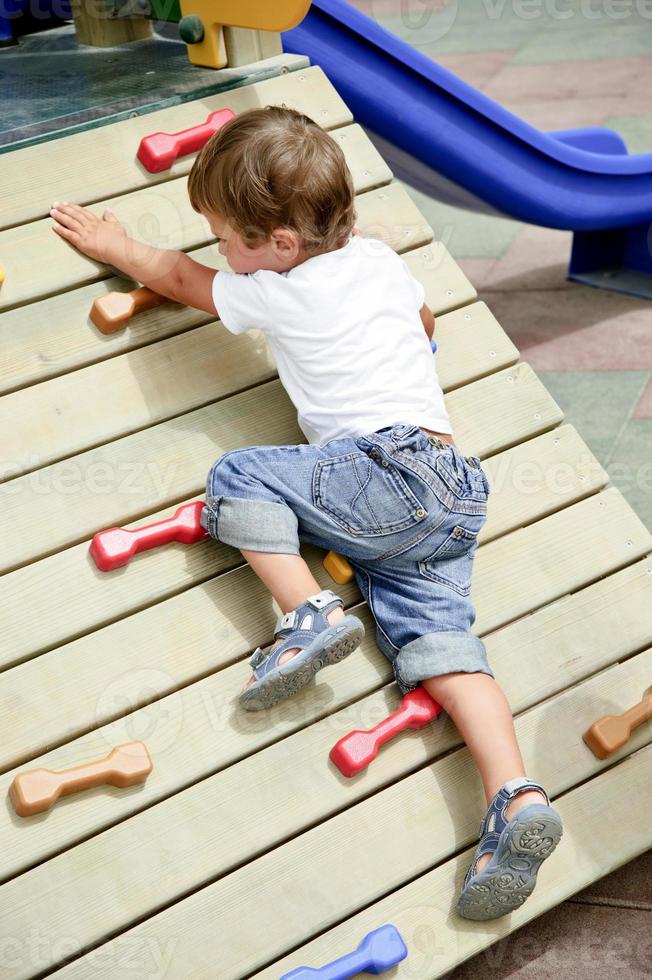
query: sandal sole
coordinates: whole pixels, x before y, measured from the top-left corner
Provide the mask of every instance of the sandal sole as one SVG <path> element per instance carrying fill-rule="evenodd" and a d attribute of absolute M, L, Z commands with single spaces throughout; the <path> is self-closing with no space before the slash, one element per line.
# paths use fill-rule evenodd
<path fill-rule="evenodd" d="M 489 863 L 477 874 L 472 877 L 462 892 L 456 906 L 457 912 L 464 917 L 475 920 L 486 920 L 496 918 L 512 911 L 522 905 L 535 888 L 538 871 L 543 861 L 552 854 L 562 836 L 563 831 L 561 818 L 548 807 L 541 804 L 532 804 L 525 807 L 509 822 Z"/>
<path fill-rule="evenodd" d="M 353 617 L 346 618 L 319 636 L 323 637 L 324 647 L 315 651 L 307 659 L 299 653 L 239 696 L 239 704 L 247 710 L 264 710 L 293 695 L 311 682 L 318 671 L 324 667 L 342 661 L 359 646 L 365 634 L 364 627 L 361 622 Z M 353 623 L 346 623 L 347 618 L 355 619 Z"/>

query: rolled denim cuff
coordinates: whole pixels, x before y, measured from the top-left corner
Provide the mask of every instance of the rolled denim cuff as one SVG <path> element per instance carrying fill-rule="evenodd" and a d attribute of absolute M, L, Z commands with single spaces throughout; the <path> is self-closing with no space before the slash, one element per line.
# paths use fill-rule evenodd
<path fill-rule="evenodd" d="M 455 672 L 482 672 L 494 677 L 488 663 L 484 642 L 468 631 L 442 631 L 425 634 L 406 644 L 395 657 L 393 663 L 396 680 L 402 695 L 415 689 L 421 681 L 432 677 Z"/>
<path fill-rule="evenodd" d="M 283 504 L 246 498 L 220 497 L 208 497 L 200 516 L 200 523 L 211 537 L 237 548 L 263 552 L 300 554 L 297 517 L 289 507 Z"/>

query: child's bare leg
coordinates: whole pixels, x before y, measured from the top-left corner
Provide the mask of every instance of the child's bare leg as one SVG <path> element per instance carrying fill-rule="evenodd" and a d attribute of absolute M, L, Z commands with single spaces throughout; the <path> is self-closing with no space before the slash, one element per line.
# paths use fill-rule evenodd
<path fill-rule="evenodd" d="M 495 794 L 508 779 L 525 775 L 524 763 L 518 746 L 510 707 L 502 690 L 493 678 L 482 672 L 455 672 L 434 677 L 422 682 L 427 691 L 451 717 L 469 749 L 480 773 L 488 806 Z M 518 792 L 505 811 L 506 818 L 510 820 L 523 806 L 533 803 L 547 803 L 541 793 L 533 790 Z M 477 871 L 481 870 L 492 856 L 486 853 L 478 862 Z"/>
<path fill-rule="evenodd" d="M 323 590 L 313 576 L 307 564 L 300 555 L 250 551 L 241 549 L 242 554 L 251 567 L 268 589 L 284 613 L 296 608 L 310 596 Z M 345 617 L 344 611 L 338 607 L 327 613 L 327 620 L 333 625 Z M 293 648 L 284 652 L 278 660 L 281 665 L 299 652 L 299 648 Z M 253 674 L 243 690 L 250 686 L 254 679 Z"/>

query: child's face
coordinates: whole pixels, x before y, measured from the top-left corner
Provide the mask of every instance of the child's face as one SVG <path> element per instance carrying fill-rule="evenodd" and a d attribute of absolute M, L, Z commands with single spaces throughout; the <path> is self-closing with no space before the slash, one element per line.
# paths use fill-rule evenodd
<path fill-rule="evenodd" d="M 218 241 L 220 253 L 225 257 L 231 269 L 238 273 L 251 273 L 261 270 L 269 270 L 279 272 L 287 271 L 293 267 L 300 251 L 299 244 L 294 233 L 283 230 L 275 231 L 266 242 L 252 246 L 246 243 L 241 236 L 221 215 L 201 211 Z"/>

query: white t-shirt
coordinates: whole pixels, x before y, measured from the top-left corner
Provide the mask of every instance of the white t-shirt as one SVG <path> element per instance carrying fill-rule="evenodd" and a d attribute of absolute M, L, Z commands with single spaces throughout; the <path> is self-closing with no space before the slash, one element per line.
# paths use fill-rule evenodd
<path fill-rule="evenodd" d="M 282 383 L 298 412 L 298 423 L 309 443 L 322 444 L 337 437 L 362 435 L 402 421 L 440 432 L 453 433 L 435 367 L 435 360 L 419 314 L 424 301 L 424 289 L 398 255 L 382 241 L 354 236 L 343 248 L 310 258 L 285 274 L 264 270 L 249 274 L 218 272 L 213 283 L 213 300 L 223 325 L 235 335 L 254 328 L 264 332 Z"/>

